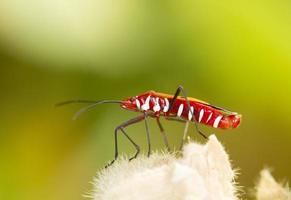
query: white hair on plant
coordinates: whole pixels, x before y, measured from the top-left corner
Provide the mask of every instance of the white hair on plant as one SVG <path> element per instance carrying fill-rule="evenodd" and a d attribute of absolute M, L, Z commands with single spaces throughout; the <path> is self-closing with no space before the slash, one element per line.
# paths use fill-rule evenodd
<path fill-rule="evenodd" d="M 259 200 L 291 200 L 291 192 L 288 186 L 284 186 L 281 184 L 277 183 L 273 177 L 272 176 L 269 170 L 265 169 L 261 171 L 260 175 L 261 175 L 260 179 L 257 184 L 256 189 L 256 199 Z"/>
<path fill-rule="evenodd" d="M 97 177 L 94 181 L 94 192 L 90 195 L 92 199 L 97 200 L 219 200 L 238 200 L 234 178 L 235 173 L 231 166 L 228 156 L 223 147 L 214 135 L 211 135 L 205 145 L 192 142 L 186 145 L 183 150 L 183 156 L 177 159 L 174 154 L 166 153 L 155 153 L 149 158 L 145 156 L 141 156 L 130 162 L 125 158 L 118 159 L 114 165 L 98 173 Z"/>

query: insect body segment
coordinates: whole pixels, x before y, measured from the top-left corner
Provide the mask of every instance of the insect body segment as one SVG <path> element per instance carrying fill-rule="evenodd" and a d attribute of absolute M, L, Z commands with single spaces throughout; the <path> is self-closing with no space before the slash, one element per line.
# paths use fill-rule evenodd
<path fill-rule="evenodd" d="M 169 109 L 170 102 L 174 101 L 173 100 L 173 96 L 161 93 L 157 93 L 153 91 L 149 91 L 138 96 L 131 98 L 126 99 L 121 103 L 121 107 L 126 109 L 138 112 L 148 112 L 152 113 L 156 117 L 165 116 L 166 120 L 168 116 L 180 118 L 186 121 L 193 121 L 210 126 L 223 129 L 236 128 L 240 124 L 240 120 L 241 116 L 234 112 L 231 112 L 201 101 L 194 99 L 189 98 L 190 110 L 185 99 L 180 97 L 177 98 L 173 104 L 170 110 Z"/>

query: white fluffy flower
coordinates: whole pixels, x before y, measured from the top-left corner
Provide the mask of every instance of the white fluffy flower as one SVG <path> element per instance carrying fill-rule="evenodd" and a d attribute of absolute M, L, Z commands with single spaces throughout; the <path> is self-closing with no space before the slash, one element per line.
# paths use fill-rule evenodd
<path fill-rule="evenodd" d="M 261 177 L 256 187 L 256 199 L 259 200 L 291 200 L 291 193 L 287 186 L 285 187 L 284 187 L 280 184 L 277 183 L 269 171 L 265 169 L 261 171 Z"/>
<path fill-rule="evenodd" d="M 91 197 L 95 200 L 234 200 L 238 199 L 236 195 L 236 188 L 234 182 L 234 172 L 231 167 L 228 156 L 223 147 L 213 134 L 205 145 L 194 143 L 190 143 L 185 146 L 183 150 L 183 157 L 177 158 L 171 154 L 154 154 L 149 158 L 141 156 L 130 162 L 124 158 L 120 159 L 110 167 L 101 171 L 94 181 L 94 192 Z"/>

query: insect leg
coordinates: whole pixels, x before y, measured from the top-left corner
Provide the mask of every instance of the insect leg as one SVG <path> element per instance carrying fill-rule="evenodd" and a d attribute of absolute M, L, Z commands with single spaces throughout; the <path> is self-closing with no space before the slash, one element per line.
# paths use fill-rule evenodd
<path fill-rule="evenodd" d="M 165 119 L 173 121 L 177 121 L 179 122 L 186 123 L 185 126 L 183 136 L 180 147 L 179 149 L 181 150 L 183 148 L 184 142 L 187 136 L 189 124 L 189 121 L 177 118 L 178 117 L 173 117 L 169 116 L 165 118 Z M 193 123 L 195 124 L 195 127 L 197 131 L 203 138 L 208 139 L 208 137 L 203 134 L 198 128 L 198 124 L 197 123 Z"/>
<path fill-rule="evenodd" d="M 168 116 L 164 118 L 168 120 L 175 121 L 185 123 L 189 121 L 181 119 L 180 119 L 176 117 L 175 117 Z M 197 131 L 203 138 L 208 139 L 208 137 L 201 132 L 198 127 L 198 124 L 194 122 L 195 126 L 195 127 Z M 186 126 L 185 124 L 184 133 L 185 134 L 186 132 L 187 134 L 188 126 L 186 130 Z M 186 138 L 186 136 L 183 137 Z M 181 146 L 180 148 L 182 148 Z"/>
<path fill-rule="evenodd" d="M 123 127 L 121 130 L 123 133 L 134 146 L 136 149 L 137 150 L 134 156 L 129 159 L 130 162 L 131 160 L 136 158 L 140 151 L 140 147 L 130 138 L 124 130 Z"/>
<path fill-rule="evenodd" d="M 170 152 L 170 149 L 168 141 L 167 136 L 165 133 L 164 129 L 161 123 L 159 118 L 157 116 L 156 120 L 159 127 L 161 133 L 163 137 L 164 143 L 168 151 Z"/>
<path fill-rule="evenodd" d="M 135 158 L 136 158 L 140 151 L 140 147 L 128 136 L 124 130 L 124 128 L 132 124 L 142 121 L 144 119 L 144 115 L 143 115 L 136 117 L 129 120 L 123 123 L 115 128 L 114 136 L 115 148 L 115 155 L 114 160 L 113 160 L 108 164 L 107 164 L 105 168 L 106 168 L 113 164 L 117 158 L 118 156 L 118 136 L 119 130 L 124 134 L 129 141 L 133 144 L 136 149 L 136 154 L 132 157 L 129 159 L 131 160 Z"/>
<path fill-rule="evenodd" d="M 208 139 L 208 138 L 204 133 L 200 131 L 198 125 L 196 121 L 193 122 L 195 122 L 195 126 L 196 130 L 204 139 Z"/>
<path fill-rule="evenodd" d="M 150 136 L 148 124 L 147 117 L 148 116 L 146 112 L 144 112 L 144 118 L 146 130 L 147 141 L 148 145 L 148 158 L 150 156 L 151 152 L 151 147 Z"/>
<path fill-rule="evenodd" d="M 179 94 L 182 93 L 184 98 L 186 101 L 188 108 L 189 108 L 192 115 L 193 116 L 194 116 L 193 113 L 190 108 L 190 103 L 187 97 L 187 94 L 183 87 L 180 85 L 176 91 L 176 92 L 173 98 L 170 103 L 169 107 L 169 111 L 171 109 Z M 208 139 L 208 137 L 200 131 L 197 123 L 194 118 L 195 127 L 197 131 L 203 138 Z"/>
<path fill-rule="evenodd" d="M 179 118 L 178 118 L 175 116 L 166 116 L 165 118 L 166 120 L 175 121 L 183 123 L 187 122 L 186 121 L 186 120 Z"/>
<path fill-rule="evenodd" d="M 185 128 L 184 129 L 183 138 L 182 138 L 179 150 L 182 150 L 183 146 L 187 136 L 189 124 L 189 121 L 186 121 Z"/>
<path fill-rule="evenodd" d="M 181 141 L 181 143 L 179 149 L 180 150 L 182 150 L 184 143 L 184 142 L 186 139 L 188 133 L 189 121 L 185 120 L 175 117 L 168 116 L 168 117 L 165 118 L 165 119 L 173 121 L 177 121 L 180 122 L 185 123 L 184 131 L 183 133 L 183 137 Z"/>

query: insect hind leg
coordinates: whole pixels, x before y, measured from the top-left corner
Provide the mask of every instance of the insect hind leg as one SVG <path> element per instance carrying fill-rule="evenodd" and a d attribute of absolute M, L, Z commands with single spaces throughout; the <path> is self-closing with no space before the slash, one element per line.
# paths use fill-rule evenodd
<path fill-rule="evenodd" d="M 182 93 L 183 97 L 185 100 L 187 104 L 188 109 L 189 107 L 189 111 L 190 111 L 192 116 L 195 116 L 192 114 L 194 114 L 190 108 L 190 102 L 189 102 L 187 94 L 183 87 L 184 86 L 179 85 L 179 86 L 176 91 L 174 96 L 170 103 L 169 107 L 169 111 L 171 109 L 176 100 L 180 93 Z M 193 121 L 195 125 L 196 130 L 203 138 L 208 139 L 208 137 L 201 131 L 200 131 L 197 123 L 194 118 L 194 120 Z M 182 144 L 180 148 L 184 147 L 183 146 L 183 144 Z M 185 133 L 184 134 L 185 136 Z"/>
<path fill-rule="evenodd" d="M 195 122 L 195 126 L 196 130 L 204 139 L 208 139 L 208 138 L 203 132 L 199 130 L 198 124 Z"/>

